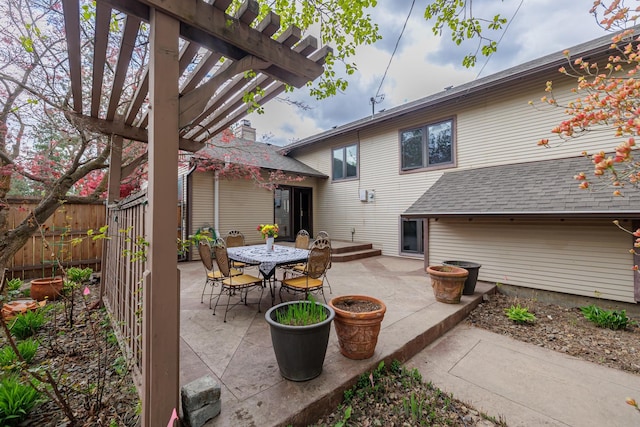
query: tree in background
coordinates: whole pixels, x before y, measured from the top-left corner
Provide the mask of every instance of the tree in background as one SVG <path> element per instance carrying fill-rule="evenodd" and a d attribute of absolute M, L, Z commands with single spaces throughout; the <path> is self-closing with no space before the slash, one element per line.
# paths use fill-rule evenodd
<path fill-rule="evenodd" d="M 81 203 L 99 200 L 106 187 L 106 171 L 111 150 L 111 140 L 106 136 L 92 132 L 72 119 L 69 103 L 70 97 L 66 40 L 64 35 L 60 1 L 34 0 L 8 0 L 0 4 L 0 14 L 3 18 L 0 34 L 2 45 L 0 52 L 0 273 L 4 270 L 14 255 L 63 202 Z M 9 228 L 7 196 L 11 193 L 14 178 L 16 183 L 12 190 L 37 195 L 42 199 L 26 219 L 14 228 Z M 123 148 L 125 161 L 140 163 L 145 148 L 139 143 L 130 142 Z M 90 32 L 91 5 L 85 5 L 81 30 Z M 91 50 L 84 46 L 82 52 L 90 56 Z M 113 73 L 106 73 L 107 78 L 113 78 Z M 117 16 L 112 25 L 118 26 Z M 135 75 L 129 84 L 135 83 Z"/>
<path fill-rule="evenodd" d="M 611 134 L 612 146 L 604 148 L 595 153 L 582 152 L 594 163 L 593 173 L 589 175 L 583 172 L 576 175 L 580 188 L 588 189 L 605 186 L 612 188 L 614 196 L 623 196 L 625 185 L 640 189 L 640 164 L 634 157 L 636 143 L 635 139 L 640 133 L 640 82 L 636 75 L 640 70 L 639 39 L 634 30 L 626 28 L 635 22 L 638 15 L 622 2 L 615 0 L 607 3 L 597 0 L 590 11 L 606 31 L 618 30 L 612 37 L 611 47 L 616 51 L 604 64 L 590 61 L 582 58 L 571 58 L 569 50 L 564 52 L 568 60 L 568 66 L 559 68 L 559 72 L 576 79 L 578 85 L 572 91 L 579 97 L 562 106 L 553 94 L 553 82 L 548 82 L 546 88 L 548 95 L 540 99 L 543 103 L 556 107 L 564 108 L 568 117 L 551 131 L 558 136 L 560 141 L 567 141 L 589 133 L 602 132 Z M 548 148 L 554 144 L 548 139 L 542 139 L 537 143 Z"/>

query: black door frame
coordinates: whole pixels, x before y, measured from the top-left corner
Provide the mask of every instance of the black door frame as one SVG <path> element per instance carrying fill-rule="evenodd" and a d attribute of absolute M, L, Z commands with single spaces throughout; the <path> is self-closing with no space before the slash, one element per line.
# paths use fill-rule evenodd
<path fill-rule="evenodd" d="M 278 240 L 289 241 L 293 241 L 297 232 L 301 229 L 305 229 L 312 235 L 313 220 L 312 215 L 313 210 L 312 201 L 312 187 L 283 186 L 279 186 L 280 191 L 289 191 L 290 208 L 288 222 L 292 225 L 290 229 L 285 230 L 281 227 Z M 274 219 L 275 217 L 275 209 L 280 207 L 274 193 Z"/>

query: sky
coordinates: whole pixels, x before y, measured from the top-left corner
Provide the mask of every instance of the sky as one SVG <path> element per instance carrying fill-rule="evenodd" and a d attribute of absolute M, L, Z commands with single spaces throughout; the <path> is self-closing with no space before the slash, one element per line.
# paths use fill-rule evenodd
<path fill-rule="evenodd" d="M 477 42 L 458 46 L 447 36 L 438 37 L 432 33 L 432 22 L 424 20 L 424 11 L 428 0 L 416 0 L 394 56 L 392 54 L 412 5 L 413 0 L 378 0 L 378 5 L 369 11 L 379 26 L 383 39 L 370 46 L 360 47 L 354 57 L 359 71 L 348 77 L 349 85 L 346 91 L 330 98 L 318 101 L 309 96 L 307 88 L 297 89 L 292 93 L 279 95 L 309 105 L 311 109 L 305 110 L 275 99 L 265 105 L 264 114 L 254 113 L 247 117 L 256 131 L 258 140 L 277 145 L 284 145 L 371 115 L 372 109 L 370 98 L 378 95 L 375 111 L 392 108 L 441 91 L 450 86 L 456 86 L 576 45 L 602 36 L 606 34 L 589 12 L 594 0 L 476 0 L 473 4 L 473 12 L 479 16 L 492 16 L 499 13 L 509 20 L 506 28 L 489 36 L 499 42 L 498 51 L 489 58 L 478 56 L 476 67 L 468 69 L 461 65 L 463 56 L 476 50 Z"/>

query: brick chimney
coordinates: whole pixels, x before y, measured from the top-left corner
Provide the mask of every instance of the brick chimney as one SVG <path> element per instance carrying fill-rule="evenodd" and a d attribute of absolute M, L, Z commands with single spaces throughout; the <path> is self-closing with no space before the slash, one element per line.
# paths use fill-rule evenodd
<path fill-rule="evenodd" d="M 233 133 L 235 137 L 242 139 L 247 140 L 254 142 L 256 141 L 256 128 L 251 127 L 251 123 L 248 119 L 244 119 L 235 124 Z"/>

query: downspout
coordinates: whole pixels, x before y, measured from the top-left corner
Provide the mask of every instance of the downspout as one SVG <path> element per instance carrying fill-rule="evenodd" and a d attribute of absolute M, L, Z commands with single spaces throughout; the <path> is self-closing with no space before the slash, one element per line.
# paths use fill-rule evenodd
<path fill-rule="evenodd" d="M 216 235 L 216 237 L 220 236 L 219 229 L 219 171 L 215 169 L 214 176 L 214 228 Z"/>

